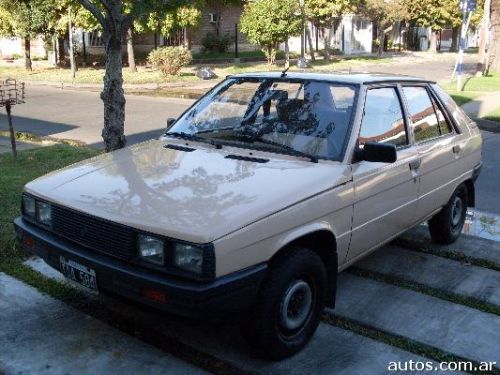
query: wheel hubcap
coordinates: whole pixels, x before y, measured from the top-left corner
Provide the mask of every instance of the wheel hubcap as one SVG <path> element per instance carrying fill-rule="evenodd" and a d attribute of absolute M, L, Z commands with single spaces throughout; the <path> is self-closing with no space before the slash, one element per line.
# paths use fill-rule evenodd
<path fill-rule="evenodd" d="M 452 209 L 452 224 L 454 227 L 458 225 L 461 221 L 463 212 L 463 203 L 460 197 L 456 196 L 453 202 Z"/>
<path fill-rule="evenodd" d="M 288 330 L 294 330 L 300 327 L 307 319 L 312 309 L 312 304 L 313 296 L 312 290 L 309 284 L 303 280 L 295 280 L 289 287 L 286 292 L 281 307 L 280 322 L 283 327 Z"/>

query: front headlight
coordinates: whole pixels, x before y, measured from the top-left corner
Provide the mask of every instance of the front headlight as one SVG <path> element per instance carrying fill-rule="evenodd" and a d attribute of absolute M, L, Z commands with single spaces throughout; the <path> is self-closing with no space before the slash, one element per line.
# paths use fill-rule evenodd
<path fill-rule="evenodd" d="M 42 224 L 47 226 L 51 226 L 52 222 L 52 217 L 51 212 L 52 214 L 51 206 L 50 204 L 46 202 L 36 201 L 36 218 L 38 222 Z"/>
<path fill-rule="evenodd" d="M 158 238 L 152 236 L 139 234 L 138 237 L 138 244 L 140 257 L 144 260 L 155 264 L 162 265 L 164 264 L 164 241 Z"/>
<path fill-rule="evenodd" d="M 33 218 L 35 217 L 35 210 L 36 212 L 35 204 L 35 200 L 33 197 L 23 194 L 22 199 L 22 210 L 24 214 Z"/>
<path fill-rule="evenodd" d="M 174 251 L 174 265 L 182 269 L 193 272 L 198 274 L 202 274 L 203 256 L 203 249 L 195 246 L 180 243 L 176 243 Z"/>

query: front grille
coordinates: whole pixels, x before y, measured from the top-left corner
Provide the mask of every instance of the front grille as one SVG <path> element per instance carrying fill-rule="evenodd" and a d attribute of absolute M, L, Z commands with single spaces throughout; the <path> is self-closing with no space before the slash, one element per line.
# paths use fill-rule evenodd
<path fill-rule="evenodd" d="M 57 234 L 92 250 L 96 252 L 126 260 L 132 259 L 135 255 L 136 251 L 136 247 L 135 243 L 136 239 L 135 233 L 127 227 L 95 217 L 69 209 L 53 205 L 52 208 L 52 231 Z"/>

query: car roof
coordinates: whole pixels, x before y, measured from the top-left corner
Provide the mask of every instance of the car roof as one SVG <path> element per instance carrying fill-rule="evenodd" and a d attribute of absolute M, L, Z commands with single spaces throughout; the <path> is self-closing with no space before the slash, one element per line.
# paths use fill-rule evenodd
<path fill-rule="evenodd" d="M 423 78 L 401 75 L 381 73 L 354 73 L 350 72 L 320 73 L 298 72 L 288 72 L 283 77 L 281 72 L 257 72 L 255 73 L 246 73 L 231 75 L 227 78 L 265 78 L 278 79 L 282 78 L 287 79 L 310 80 L 362 85 L 360 84 L 365 84 L 389 82 L 415 82 L 436 83 L 434 82 Z"/>

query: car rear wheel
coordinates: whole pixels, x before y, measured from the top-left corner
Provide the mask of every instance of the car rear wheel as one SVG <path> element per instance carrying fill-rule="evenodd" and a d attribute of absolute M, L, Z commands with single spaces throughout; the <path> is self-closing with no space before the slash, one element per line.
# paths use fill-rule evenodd
<path fill-rule="evenodd" d="M 322 260 L 315 252 L 304 248 L 296 248 L 271 267 L 268 274 L 261 287 L 255 306 L 249 314 L 245 316 L 241 323 L 241 329 L 244 337 L 260 356 L 276 360 L 291 356 L 303 348 L 314 333 L 319 323 L 320 317 L 325 304 L 327 281 L 326 269 Z"/>
<path fill-rule="evenodd" d="M 441 211 L 431 218 L 428 223 L 430 234 L 433 241 L 440 244 L 449 244 L 454 242 L 459 237 L 464 226 L 468 202 L 467 189 L 464 185 L 460 185 L 456 190 L 448 202 Z"/>

